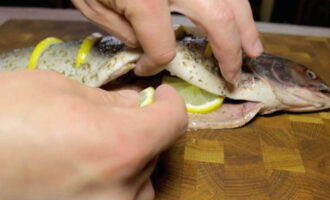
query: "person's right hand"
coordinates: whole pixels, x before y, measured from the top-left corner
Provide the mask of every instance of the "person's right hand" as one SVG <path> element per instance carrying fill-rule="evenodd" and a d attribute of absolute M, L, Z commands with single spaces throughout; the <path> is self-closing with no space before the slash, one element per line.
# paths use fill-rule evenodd
<path fill-rule="evenodd" d="M 149 75 L 154 74 L 161 70 L 162 65 L 166 64 L 174 58 L 175 54 L 175 39 L 172 28 L 170 11 L 176 11 L 185 15 L 198 27 L 205 33 L 209 40 L 215 56 L 219 62 L 222 74 L 227 81 L 232 82 L 238 79 L 240 72 L 242 60 L 242 47 L 249 57 L 257 57 L 262 53 L 263 49 L 262 45 L 259 39 L 248 0 L 72 0 L 78 9 L 89 19 L 130 46 L 135 47 L 141 45 L 145 54 L 141 57 L 135 70 L 138 75 Z"/>
<path fill-rule="evenodd" d="M 132 90 L 106 91 L 96 88 L 90 88 L 56 73 L 36 70 L 31 71 L 24 70 L 9 72 L 0 72 L 0 199 L 41 200 L 109 200 L 153 200 L 154 192 L 150 179 L 150 175 L 154 169 L 157 155 L 171 145 L 184 133 L 187 126 L 187 117 L 183 100 L 170 86 L 162 85 L 156 91 L 154 103 L 142 108 L 138 106 L 138 93 Z"/>

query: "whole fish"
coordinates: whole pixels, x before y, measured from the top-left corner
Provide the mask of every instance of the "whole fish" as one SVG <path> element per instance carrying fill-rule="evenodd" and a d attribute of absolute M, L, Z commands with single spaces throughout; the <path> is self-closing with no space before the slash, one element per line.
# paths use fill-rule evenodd
<path fill-rule="evenodd" d="M 208 42 L 200 31 L 192 27 L 178 27 L 176 31 L 177 40 L 176 57 L 164 68 L 171 74 L 211 93 L 218 95 L 225 96 L 227 100 L 219 109 L 207 114 L 189 114 L 189 128 L 196 129 L 214 129 L 233 128 L 242 126 L 259 114 L 267 114 L 282 110 L 296 112 L 316 111 L 330 108 L 330 93 L 329 86 L 325 83 L 312 71 L 302 65 L 286 59 L 264 53 L 257 58 L 244 58 L 242 67 L 243 71 L 239 81 L 233 85 L 226 83 L 220 74 L 218 64 L 213 56 L 205 56 L 204 52 Z M 106 36 L 93 46 L 88 55 L 85 62 L 79 67 L 75 67 L 75 59 L 82 41 L 70 41 L 52 45 L 45 50 L 40 57 L 36 68 L 42 70 L 50 70 L 58 72 L 70 78 L 92 87 L 100 87 L 120 77 L 133 69 L 142 52 L 140 49 L 132 49 L 127 47 L 119 40 L 111 36 Z M 21 69 L 27 66 L 32 52 L 34 48 L 32 47 L 0 54 L 0 71 L 5 71 Z"/>

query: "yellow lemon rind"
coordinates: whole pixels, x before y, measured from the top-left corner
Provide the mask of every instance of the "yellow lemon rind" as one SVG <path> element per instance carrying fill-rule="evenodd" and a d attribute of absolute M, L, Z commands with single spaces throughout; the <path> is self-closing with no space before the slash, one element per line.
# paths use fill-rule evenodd
<path fill-rule="evenodd" d="M 153 99 L 155 92 L 155 91 L 153 87 L 149 87 L 145 89 L 140 92 L 139 97 L 139 106 L 142 107 L 152 104 L 154 101 L 154 97 Z"/>
<path fill-rule="evenodd" d="M 57 38 L 53 37 L 47 37 L 38 43 L 33 50 L 33 51 L 29 59 L 29 61 L 27 67 L 29 69 L 35 69 L 37 65 L 39 59 L 43 52 L 49 47 L 54 44 L 62 43 L 63 41 Z"/>
<path fill-rule="evenodd" d="M 201 89 L 188 83 L 181 79 L 175 77 L 165 76 L 162 82 L 168 84 L 175 88 L 178 93 L 182 96 L 185 101 L 187 112 L 191 113 L 200 114 L 204 114 L 209 113 L 216 110 L 223 104 L 224 98 L 225 97 L 215 95 Z M 200 96 L 205 96 L 202 94 L 206 94 L 209 96 L 215 96 L 212 100 L 200 105 L 195 105 L 188 101 L 188 99 L 190 95 L 183 95 L 186 94 L 190 94 L 188 93 L 192 94 L 196 93 L 202 95 Z"/>
<path fill-rule="evenodd" d="M 204 114 L 209 113 L 216 110 L 222 105 L 224 98 L 218 97 L 220 98 L 215 99 L 215 100 L 203 105 L 197 105 L 199 106 L 188 104 L 186 104 L 186 108 L 189 113 Z"/>
<path fill-rule="evenodd" d="M 84 63 L 85 63 L 87 57 L 91 49 L 94 45 L 94 44 L 100 40 L 101 36 L 96 36 L 92 35 L 85 38 L 80 46 L 76 56 L 75 67 L 79 67 Z"/>

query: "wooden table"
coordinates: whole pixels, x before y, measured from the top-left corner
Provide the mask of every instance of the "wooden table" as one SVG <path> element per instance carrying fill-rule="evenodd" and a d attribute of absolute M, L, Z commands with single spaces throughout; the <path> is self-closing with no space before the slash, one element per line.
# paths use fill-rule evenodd
<path fill-rule="evenodd" d="M 293 114 L 281 113 L 268 116 L 260 116 L 242 128 L 227 130 L 206 130 L 189 132 L 170 149 L 161 155 L 159 164 L 153 176 L 154 183 L 158 200 L 168 199 L 179 200 L 207 200 L 211 199 L 238 200 L 330 200 L 330 111 L 302 114 Z M 83 22 L 67 22 L 15 20 L 7 22 L 0 27 L 0 52 L 6 51 L 17 48 L 31 46 L 47 36 L 56 36 L 66 40 L 73 39 L 80 39 L 98 29 L 93 25 Z M 330 38 L 310 37 L 268 34 L 262 34 L 262 39 L 267 52 L 286 57 L 307 65 L 323 78 L 326 82 L 330 84 Z"/>

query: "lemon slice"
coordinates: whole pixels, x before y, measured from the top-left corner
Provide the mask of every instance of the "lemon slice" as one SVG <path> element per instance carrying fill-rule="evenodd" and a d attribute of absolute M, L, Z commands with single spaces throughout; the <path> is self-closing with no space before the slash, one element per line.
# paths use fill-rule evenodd
<path fill-rule="evenodd" d="M 143 90 L 139 93 L 139 103 L 140 107 L 143 107 L 149 105 L 154 102 L 153 101 L 155 92 L 155 91 L 153 87 L 149 87 Z"/>
<path fill-rule="evenodd" d="M 29 60 L 29 62 L 27 68 L 30 69 L 35 69 L 36 66 L 38 62 L 40 55 L 50 46 L 54 44 L 60 43 L 64 42 L 63 41 L 57 38 L 53 37 L 48 37 L 38 43 L 35 47 L 33 51 Z"/>
<path fill-rule="evenodd" d="M 94 45 L 101 37 L 101 35 L 98 35 L 94 34 L 92 35 L 87 37 L 83 40 L 82 44 L 81 44 L 76 57 L 75 65 L 76 67 L 80 67 L 85 61 L 88 54 L 89 54 L 90 50 Z"/>
<path fill-rule="evenodd" d="M 217 109 L 222 105 L 224 98 L 210 93 L 197 87 L 190 84 L 178 78 L 170 77 L 165 77 L 163 81 L 163 83 L 169 84 L 170 85 L 175 88 L 178 93 L 183 97 L 186 104 L 187 111 L 191 113 L 208 113 L 213 111 Z"/>

